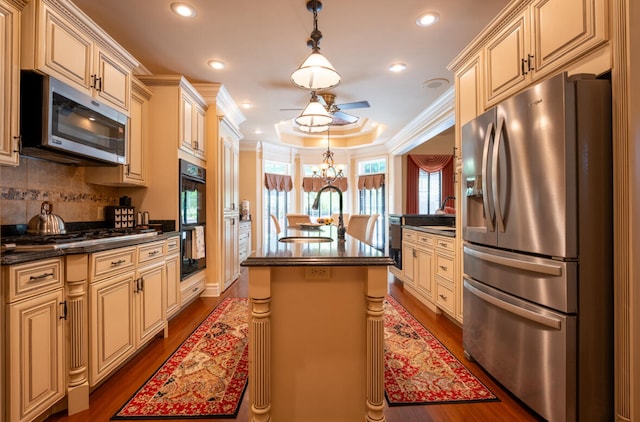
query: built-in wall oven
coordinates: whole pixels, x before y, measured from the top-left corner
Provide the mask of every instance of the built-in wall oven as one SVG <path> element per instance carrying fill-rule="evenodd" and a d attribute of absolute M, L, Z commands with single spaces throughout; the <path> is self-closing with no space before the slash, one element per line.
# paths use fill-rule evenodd
<path fill-rule="evenodd" d="M 181 233 L 181 281 L 192 274 L 205 268 L 206 264 L 205 253 L 205 220 L 206 210 L 205 206 L 206 192 L 206 169 L 182 159 L 179 162 L 180 171 L 179 178 L 179 229 Z"/>

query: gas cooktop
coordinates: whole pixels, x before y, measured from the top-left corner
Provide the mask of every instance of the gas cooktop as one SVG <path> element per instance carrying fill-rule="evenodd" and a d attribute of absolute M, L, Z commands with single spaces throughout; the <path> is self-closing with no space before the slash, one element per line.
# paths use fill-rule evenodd
<path fill-rule="evenodd" d="M 84 247 L 97 245 L 111 242 L 137 239 L 156 236 L 158 232 L 152 229 L 115 229 L 105 228 L 101 229 L 64 233 L 66 234 L 44 235 L 40 235 L 28 234 L 19 236 L 7 237 L 2 238 L 2 251 L 41 251 L 61 249 L 76 247 Z"/>

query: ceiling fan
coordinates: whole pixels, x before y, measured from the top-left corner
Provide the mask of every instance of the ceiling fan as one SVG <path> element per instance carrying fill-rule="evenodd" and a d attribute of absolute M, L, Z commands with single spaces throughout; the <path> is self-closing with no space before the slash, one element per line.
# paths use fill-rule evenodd
<path fill-rule="evenodd" d="M 328 125 L 333 126 L 340 126 L 354 123 L 358 121 L 359 117 L 350 114 L 341 110 L 364 108 L 369 108 L 370 106 L 369 102 L 365 100 L 361 101 L 339 104 L 335 104 L 336 95 L 330 92 L 322 92 L 318 94 L 318 101 L 323 105 L 333 118 L 332 122 Z M 297 110 L 301 110 L 299 107 L 294 109 L 281 109 L 281 111 Z"/>

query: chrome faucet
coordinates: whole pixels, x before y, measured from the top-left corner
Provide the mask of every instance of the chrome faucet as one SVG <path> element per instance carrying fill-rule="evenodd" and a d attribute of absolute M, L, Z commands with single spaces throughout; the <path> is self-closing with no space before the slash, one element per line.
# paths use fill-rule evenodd
<path fill-rule="evenodd" d="M 341 190 L 337 187 L 333 185 L 327 184 L 319 190 L 317 195 L 313 203 L 312 208 L 314 210 L 318 210 L 320 197 L 323 191 L 331 189 L 336 191 L 339 196 L 339 208 L 338 231 L 338 239 L 345 241 L 345 234 L 346 230 L 344 226 L 343 215 L 343 194 Z"/>
<path fill-rule="evenodd" d="M 444 211 L 445 206 L 448 200 L 452 199 L 455 200 L 455 196 L 447 196 L 443 201 L 439 209 L 439 211 Z"/>

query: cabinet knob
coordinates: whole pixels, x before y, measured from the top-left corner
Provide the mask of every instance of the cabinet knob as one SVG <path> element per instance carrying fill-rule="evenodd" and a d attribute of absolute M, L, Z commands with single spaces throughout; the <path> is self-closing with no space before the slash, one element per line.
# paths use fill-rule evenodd
<path fill-rule="evenodd" d="M 447 296 L 442 294 L 439 294 L 439 296 L 442 300 L 447 301 Z"/>
<path fill-rule="evenodd" d="M 444 271 L 447 271 L 447 267 L 442 265 L 438 266 Z"/>

